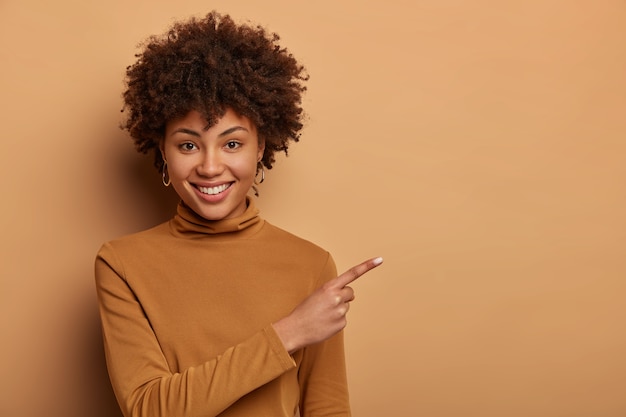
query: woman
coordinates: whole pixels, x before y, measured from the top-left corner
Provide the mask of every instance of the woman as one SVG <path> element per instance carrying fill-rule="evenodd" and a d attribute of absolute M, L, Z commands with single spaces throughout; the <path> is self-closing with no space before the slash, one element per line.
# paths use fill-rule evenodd
<path fill-rule="evenodd" d="M 114 391 L 125 416 L 159 417 L 204 416 L 350 416 L 342 333 L 353 291 L 347 284 L 383 261 L 374 258 L 337 277 L 334 262 L 327 252 L 262 220 L 249 194 L 264 177 L 264 168 L 271 169 L 276 151 L 286 152 L 290 141 L 299 140 L 304 70 L 288 52 L 277 44 L 278 36 L 266 33 L 262 28 L 236 24 L 228 17 L 212 12 L 204 18 L 175 24 L 164 37 L 150 37 L 136 63 L 127 69 L 127 88 L 123 95 L 128 116 L 124 124 L 141 152 L 153 152 L 165 186 L 171 185 L 182 199 L 175 216 L 169 221 L 151 229 L 104 244 L 96 257 L 96 278 L 107 363 Z"/>

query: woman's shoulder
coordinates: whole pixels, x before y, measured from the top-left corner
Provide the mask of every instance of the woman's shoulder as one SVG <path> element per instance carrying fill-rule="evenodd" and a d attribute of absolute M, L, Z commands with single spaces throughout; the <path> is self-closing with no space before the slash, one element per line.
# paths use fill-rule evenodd
<path fill-rule="evenodd" d="M 317 285 L 336 276 L 336 268 L 333 257 L 326 249 L 311 241 L 286 230 L 269 223 L 265 221 L 264 232 L 265 240 L 263 246 L 264 248 L 263 253 L 270 258 L 275 257 L 280 258 L 281 265 L 290 265 L 301 273 L 308 271 L 316 278 Z"/>
<path fill-rule="evenodd" d="M 317 244 L 307 239 L 265 221 L 264 233 L 269 245 L 279 246 L 283 249 L 296 252 L 305 253 L 310 253 L 311 255 L 328 256 L 328 251 Z"/>
<path fill-rule="evenodd" d="M 130 233 L 107 241 L 101 246 L 100 253 L 107 248 L 123 253 L 123 252 L 140 250 L 144 248 L 166 244 L 165 242 L 170 236 L 168 222 L 165 222 L 141 231 Z"/>

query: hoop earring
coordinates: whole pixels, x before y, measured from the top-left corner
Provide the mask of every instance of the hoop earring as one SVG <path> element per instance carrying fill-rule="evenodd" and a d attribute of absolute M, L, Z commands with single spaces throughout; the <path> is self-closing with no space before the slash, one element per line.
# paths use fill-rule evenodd
<path fill-rule="evenodd" d="M 257 170 L 252 187 L 253 190 L 256 197 L 259 197 L 259 194 L 257 186 L 262 183 L 264 182 L 265 176 L 264 165 L 259 161 L 257 165 Z M 259 174 L 259 170 L 261 174 L 261 178 L 259 182 L 257 178 Z"/>
<path fill-rule="evenodd" d="M 167 170 L 167 161 L 164 161 L 164 164 L 162 170 L 162 181 L 164 185 L 164 186 L 168 187 L 171 183 L 171 182 L 168 171 Z"/>

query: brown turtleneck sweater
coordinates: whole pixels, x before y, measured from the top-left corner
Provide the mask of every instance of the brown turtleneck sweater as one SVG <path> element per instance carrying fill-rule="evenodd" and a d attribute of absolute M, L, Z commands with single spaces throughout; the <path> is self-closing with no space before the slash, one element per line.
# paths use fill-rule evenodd
<path fill-rule="evenodd" d="M 270 324 L 287 315 L 314 290 L 337 275 L 334 262 L 327 252 L 262 220 L 250 199 L 246 212 L 238 218 L 219 221 L 206 221 L 181 203 L 173 219 L 151 229 L 104 244 L 96 257 L 95 272 L 107 363 L 112 384 L 125 417 L 240 416 L 268 417 L 295 416 L 298 409 L 302 417 L 325 416 L 350 416 L 346 378 L 342 332 L 326 341 L 289 355 Z"/>

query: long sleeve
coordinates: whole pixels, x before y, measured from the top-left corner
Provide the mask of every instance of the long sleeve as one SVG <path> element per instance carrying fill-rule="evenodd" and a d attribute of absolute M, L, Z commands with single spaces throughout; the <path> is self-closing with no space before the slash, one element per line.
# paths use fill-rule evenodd
<path fill-rule="evenodd" d="M 329 339 L 320 343 L 302 349 L 299 371 L 299 383 L 301 392 L 300 407 L 300 413 L 302 417 L 351 417 L 348 391 L 344 350 L 344 335 L 342 331 Z M 330 256 L 320 279 L 319 285 L 337 276 L 335 264 Z"/>
<path fill-rule="evenodd" d="M 292 358 L 285 350 L 271 325 L 261 329 L 239 343 L 226 349 L 223 353 L 204 362 L 176 372 L 172 372 L 150 321 L 138 297 L 125 279 L 123 266 L 109 245 L 104 245 L 96 258 L 95 272 L 107 364 L 114 391 L 125 417 L 216 416 L 243 396 L 258 388 L 296 366 Z"/>

